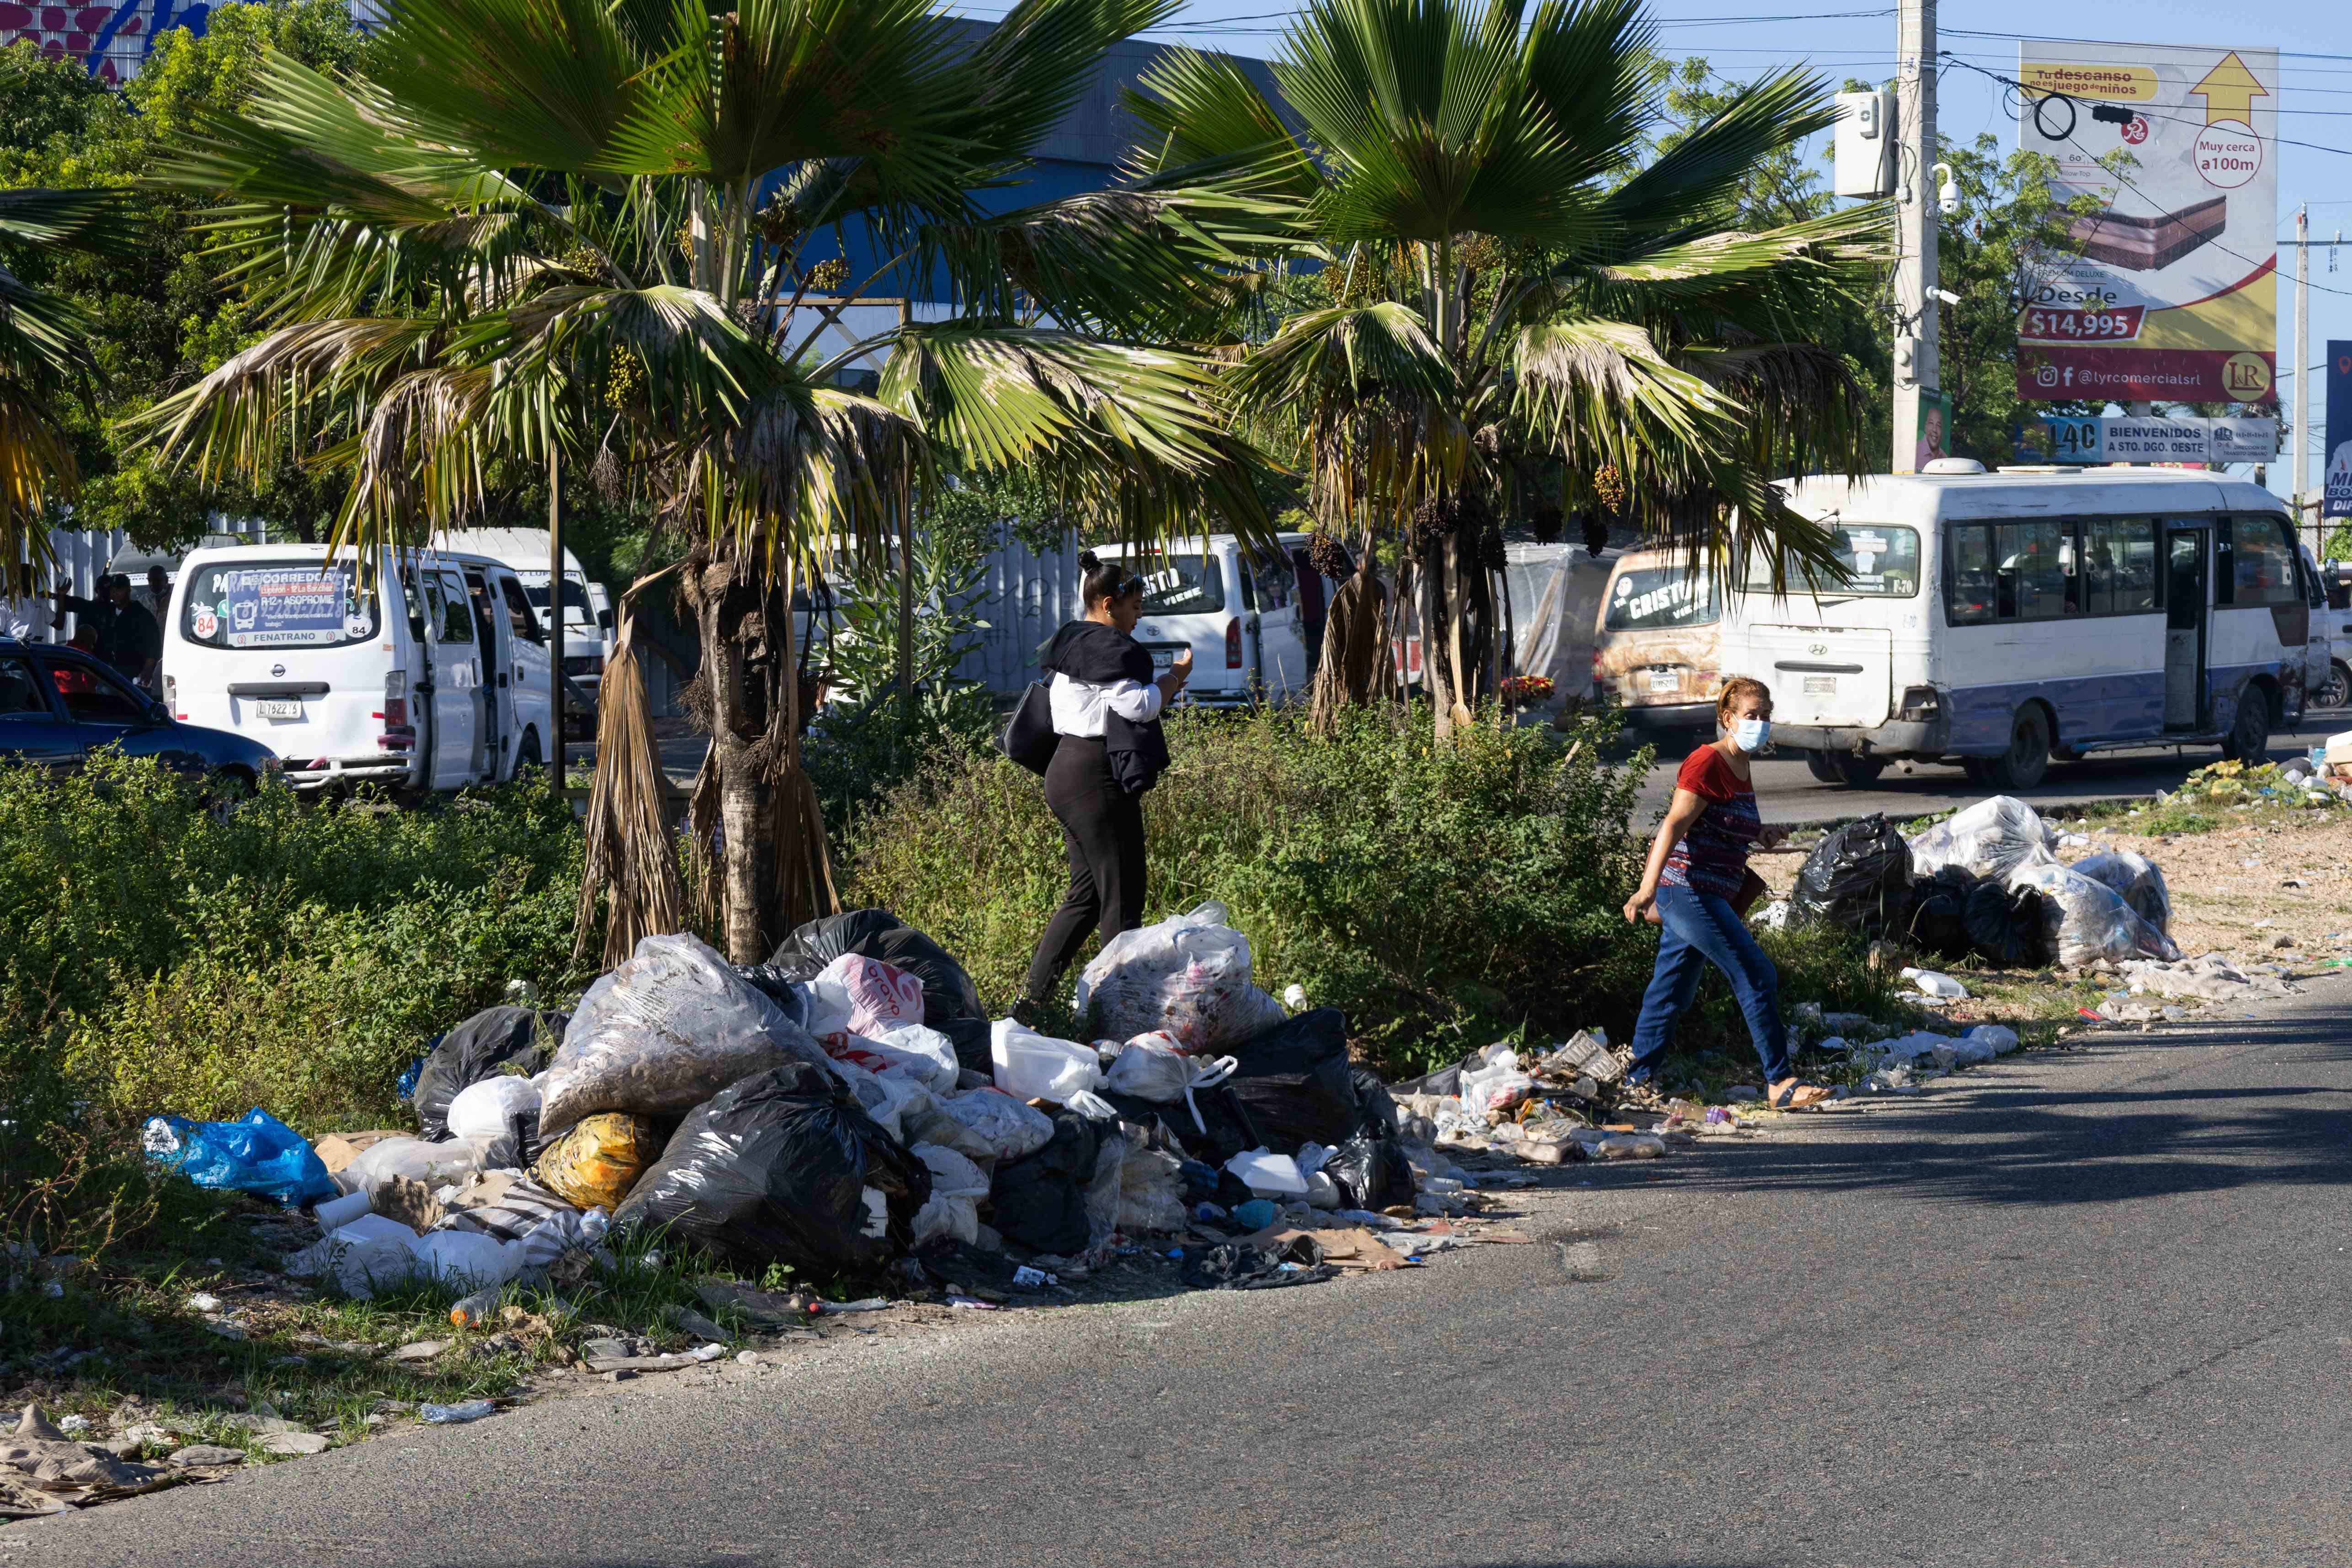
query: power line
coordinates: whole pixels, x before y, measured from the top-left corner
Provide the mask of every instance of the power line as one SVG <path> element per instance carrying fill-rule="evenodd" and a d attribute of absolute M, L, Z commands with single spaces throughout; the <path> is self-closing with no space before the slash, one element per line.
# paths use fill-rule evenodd
<path fill-rule="evenodd" d="M 2014 78 L 1987 68 L 1955 56 L 1951 57 L 1953 64 L 1982 75 L 2010 89 L 2012 96 L 2022 97 L 2029 94 L 2038 98 L 2064 98 L 2071 101 L 2078 101 L 2070 95 L 2034 88 Z M 2277 143 L 2345 156 L 2352 156 L 2352 150 L 2283 137 L 2273 137 Z M 2161 114 L 2144 110 L 2134 110 L 2140 117 L 2189 125 L 2200 125 L 2204 123 L 2176 115 Z"/>

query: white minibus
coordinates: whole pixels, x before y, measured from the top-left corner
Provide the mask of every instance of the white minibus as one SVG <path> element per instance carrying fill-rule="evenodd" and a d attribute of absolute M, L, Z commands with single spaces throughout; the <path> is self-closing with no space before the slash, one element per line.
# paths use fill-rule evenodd
<path fill-rule="evenodd" d="M 1768 574 L 1752 566 L 1722 631 L 1725 671 L 1759 676 L 1773 689 L 1775 742 L 1807 752 L 1817 778 L 1865 785 L 1894 760 L 1960 761 L 1979 782 L 2005 790 L 2031 788 L 2055 760 L 2129 746 L 2219 744 L 2226 757 L 2260 759 L 2273 728 L 2304 712 L 2311 590 L 2285 510 L 2265 488 L 2204 472 L 2119 468 L 1985 471 L 1970 460 L 1943 459 L 1921 475 L 1782 481 L 1792 507 L 1828 527 L 1851 580 L 1771 594 Z"/>
<path fill-rule="evenodd" d="M 284 778 L 301 789 L 370 779 L 399 789 L 446 789 L 505 779 L 549 757 L 549 653 L 543 627 L 513 569 L 484 555 L 431 550 L 384 550 L 370 572 L 348 551 L 290 543 L 197 549 L 182 562 L 164 630 L 165 704 L 178 719 L 248 735 L 284 759 Z"/>
<path fill-rule="evenodd" d="M 1165 670 L 1182 648 L 1193 652 L 1193 672 L 1184 695 L 1191 703 L 1219 707 L 1305 699 L 1314 675 L 1297 561 L 1308 539 L 1304 532 L 1277 535 L 1280 558 L 1254 559 L 1232 534 L 1134 549 L 1114 544 L 1095 547 L 1105 562 L 1117 560 L 1144 580 L 1142 615 L 1132 635 L 1150 652 L 1157 668 Z M 1322 605 L 1327 608 L 1339 585 L 1318 576 Z"/>

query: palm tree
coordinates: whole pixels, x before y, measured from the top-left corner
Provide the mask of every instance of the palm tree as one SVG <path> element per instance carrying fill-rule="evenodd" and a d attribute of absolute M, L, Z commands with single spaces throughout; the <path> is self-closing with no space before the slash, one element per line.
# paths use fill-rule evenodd
<path fill-rule="evenodd" d="M 1467 718 L 1494 679 L 1499 510 L 1533 508 L 1552 469 L 1563 509 L 1626 513 L 1714 573 L 1758 550 L 1775 565 L 1830 571 L 1823 535 L 1782 507 L 1769 479 L 1815 466 L 1861 467 L 1856 392 L 1836 354 L 1805 339 L 1820 301 L 1867 280 L 1875 210 L 1744 233 L 1734 198 L 1758 161 L 1825 128 L 1834 118 L 1818 82 L 1791 73 L 1768 78 L 1655 156 L 1652 33 L 1633 0 L 1308 0 L 1273 64 L 1279 105 L 1227 62 L 1185 54 L 1147 76 L 1132 104 L 1152 132 L 1140 156 L 1155 188 L 1182 193 L 1234 248 L 1320 272 L 1276 286 L 1295 307 L 1270 333 L 1239 350 L 1232 383 L 1241 410 L 1297 454 L 1316 511 L 1331 531 L 1363 540 L 1362 570 L 1334 610 L 1317 698 L 1362 701 L 1386 664 L 1373 552 L 1381 538 L 1400 541 L 1412 566 L 1438 733 Z"/>
<path fill-rule="evenodd" d="M 716 919 L 737 961 L 758 959 L 780 930 L 830 901 L 821 818 L 801 767 L 791 593 L 836 548 L 871 556 L 904 539 L 943 473 L 1025 470 L 1056 485 L 1070 508 L 1139 538 L 1193 529 L 1204 510 L 1263 530 L 1248 446 L 1224 430 L 1211 366 L 1162 347 L 1230 308 L 1233 284 L 1202 266 L 1227 254 L 1164 196 L 1118 191 L 1001 212 L 989 209 L 1120 39 L 1165 17 L 1171 0 L 1025 0 L 975 46 L 926 0 L 757 0 L 735 12 L 614 0 L 391 0 L 381 32 L 381 78 L 331 81 L 281 57 L 267 62 L 253 102 L 179 160 L 169 178 L 239 201 L 221 234 L 277 329 L 151 415 L 165 449 L 201 468 L 252 465 L 330 426 L 355 476 L 337 538 L 363 546 L 415 539 L 480 506 L 499 465 L 546 465 L 552 501 L 562 464 L 643 487 L 695 540 L 679 581 L 703 636 L 699 698 L 714 742 L 690 818 L 699 843 L 721 845 Z M 902 297 L 938 280 L 956 302 L 942 319 L 898 319 L 832 353 L 819 343 L 859 299 Z M 869 391 L 843 383 L 878 366 Z"/>
<path fill-rule="evenodd" d="M 78 490 L 79 469 L 70 439 L 60 420 L 60 404 L 78 392 L 86 394 L 97 377 L 87 318 L 68 301 L 23 277 L 48 250 L 69 249 L 114 254 L 130 244 L 114 191 L 26 189 L 0 191 L 0 598 L 26 598 L 54 564 L 48 535 L 59 509 Z"/>

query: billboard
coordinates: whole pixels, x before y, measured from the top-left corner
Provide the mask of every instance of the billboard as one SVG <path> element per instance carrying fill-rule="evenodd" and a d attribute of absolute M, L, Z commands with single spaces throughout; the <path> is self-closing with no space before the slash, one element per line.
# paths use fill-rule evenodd
<path fill-rule="evenodd" d="M 2331 340 L 2326 345 L 2326 355 L 2324 488 L 2322 516 L 2326 518 L 2352 518 L 2352 340 Z M 2298 430 L 2296 439 L 2305 439 Z"/>
<path fill-rule="evenodd" d="M 2019 319 L 2018 392 L 2024 399 L 2274 402 L 2276 395 L 2276 121 L 2280 84 L 2276 51 L 2029 40 L 2020 45 L 2020 147 L 2055 162 L 2054 194 L 2083 208 L 2069 225 L 2068 251 L 2030 279 Z"/>
<path fill-rule="evenodd" d="M 72 59 L 99 79 L 120 82 L 135 76 L 160 35 L 177 27 L 201 36 L 207 29 L 210 0 L 174 5 L 173 0 L 111 0 L 105 4 L 65 5 L 31 0 L 0 0 L 0 45 L 27 44 L 46 57 Z"/>

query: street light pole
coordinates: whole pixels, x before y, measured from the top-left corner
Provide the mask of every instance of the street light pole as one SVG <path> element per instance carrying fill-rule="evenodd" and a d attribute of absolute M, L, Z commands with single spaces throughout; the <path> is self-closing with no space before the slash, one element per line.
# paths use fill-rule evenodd
<path fill-rule="evenodd" d="M 1937 212 L 1932 172 L 1936 140 L 1936 0 L 1900 0 L 1897 48 L 1897 142 L 1895 298 L 1893 473 L 1916 470 L 1924 409 L 1939 405 L 1937 277 Z"/>

